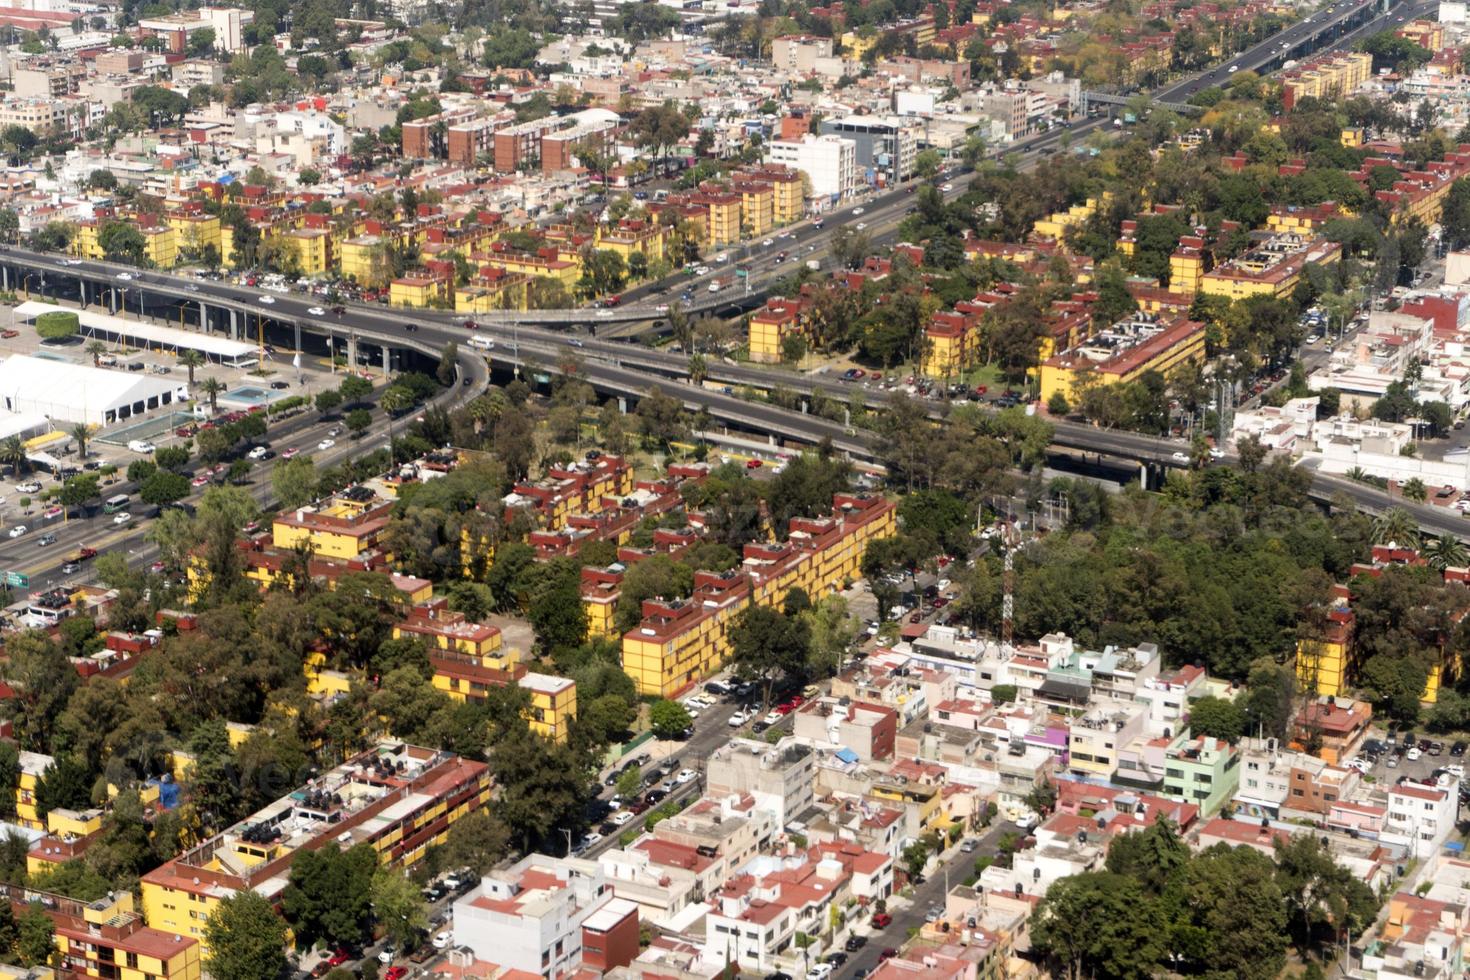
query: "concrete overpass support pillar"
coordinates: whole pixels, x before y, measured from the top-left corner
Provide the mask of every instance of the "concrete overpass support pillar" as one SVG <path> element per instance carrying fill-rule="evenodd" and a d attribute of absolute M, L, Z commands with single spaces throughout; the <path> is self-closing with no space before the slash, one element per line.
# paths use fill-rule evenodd
<path fill-rule="evenodd" d="M 800 401 L 800 410 L 802 414 L 808 414 L 810 410 L 810 404 L 808 400 L 804 399 Z"/>
<path fill-rule="evenodd" d="M 357 362 L 357 340 L 355 333 L 349 334 L 347 345 L 347 369 L 350 373 L 356 370 Z"/>
<path fill-rule="evenodd" d="M 78 280 L 79 287 L 80 305 L 83 310 L 88 306 L 88 299 L 87 282 L 83 279 Z"/>
<path fill-rule="evenodd" d="M 240 326 L 238 312 L 233 309 L 229 311 L 229 322 L 231 339 L 238 341 L 240 338 Z"/>
<path fill-rule="evenodd" d="M 200 300 L 198 304 L 199 320 L 200 332 L 208 332 L 208 310 L 204 301 Z"/>
<path fill-rule="evenodd" d="M 0 285 L 5 291 L 9 291 L 10 288 L 9 267 L 0 267 L 0 276 L 3 276 L 3 281 L 0 281 Z"/>
<path fill-rule="evenodd" d="M 392 349 L 385 345 L 382 349 L 382 366 L 385 379 L 390 375 L 391 369 L 391 357 Z"/>
<path fill-rule="evenodd" d="M 1149 490 L 1149 471 L 1148 464 L 1145 462 L 1140 464 L 1139 481 L 1141 489 L 1145 490 Z"/>
<path fill-rule="evenodd" d="M 777 445 L 777 436 L 773 433 L 768 433 L 767 440 L 768 438 L 768 445 L 775 446 Z"/>
<path fill-rule="evenodd" d="M 617 404 L 620 414 L 627 414 L 628 408 L 627 400 L 625 396 L 619 396 L 617 399 Z"/>
<path fill-rule="evenodd" d="M 301 329 L 299 321 L 294 322 L 294 344 L 295 354 L 299 357 L 302 349 L 301 338 Z"/>

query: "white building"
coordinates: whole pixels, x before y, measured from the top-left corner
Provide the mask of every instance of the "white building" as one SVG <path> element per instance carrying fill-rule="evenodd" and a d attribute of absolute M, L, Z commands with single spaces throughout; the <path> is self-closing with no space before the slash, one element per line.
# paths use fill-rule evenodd
<path fill-rule="evenodd" d="M 476 958 L 508 970 L 520 970 L 552 980 L 576 971 L 583 963 L 584 924 L 600 935 L 626 928 L 629 916 L 636 946 L 638 905 L 615 898 L 612 887 L 596 861 L 531 854 L 509 869 L 482 877 L 481 884 L 454 903 L 454 945 L 468 947 Z"/>
<path fill-rule="evenodd" d="M 1389 807 L 1379 839 L 1381 843 L 1403 846 L 1411 858 L 1427 858 L 1437 853 L 1440 846 L 1454 829 L 1458 788 L 1456 782 L 1445 788 L 1408 782 L 1388 789 Z"/>
<path fill-rule="evenodd" d="M 801 740 L 789 736 L 774 745 L 752 739 L 737 738 L 716 749 L 707 763 L 707 791 L 710 796 L 750 794 L 758 806 L 774 816 L 778 826 L 783 826 L 813 806 L 816 769 L 814 749 Z"/>
<path fill-rule="evenodd" d="M 102 369 L 16 354 L 0 364 L 0 410 L 10 414 L 39 415 L 55 421 L 82 422 L 92 425 L 109 425 L 160 410 L 182 409 L 189 396 L 187 384 L 144 374 Z"/>
<path fill-rule="evenodd" d="M 836 203 L 849 197 L 858 187 L 858 173 L 856 163 L 856 146 L 852 140 L 834 136 L 814 136 L 809 134 L 798 140 L 776 140 L 768 143 L 767 162 L 785 164 L 806 174 L 811 184 L 812 198 Z"/>

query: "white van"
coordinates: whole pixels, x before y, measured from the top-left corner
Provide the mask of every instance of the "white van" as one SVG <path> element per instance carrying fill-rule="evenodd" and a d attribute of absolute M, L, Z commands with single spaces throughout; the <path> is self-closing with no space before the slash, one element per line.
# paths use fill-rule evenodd
<path fill-rule="evenodd" d="M 131 451 L 142 454 L 152 454 L 156 449 L 155 445 L 144 440 L 132 440 L 127 443 L 127 448 Z"/>
<path fill-rule="evenodd" d="M 492 350 L 495 346 L 494 340 L 488 337 L 476 334 L 471 336 L 468 341 L 469 346 L 483 350 Z"/>

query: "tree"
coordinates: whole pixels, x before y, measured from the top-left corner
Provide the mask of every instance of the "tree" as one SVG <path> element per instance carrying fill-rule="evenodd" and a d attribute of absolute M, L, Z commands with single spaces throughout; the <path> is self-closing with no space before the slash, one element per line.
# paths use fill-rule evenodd
<path fill-rule="evenodd" d="M 1408 548 L 1418 547 L 1419 541 L 1419 530 L 1417 522 L 1409 512 L 1401 507 L 1390 507 L 1373 521 L 1373 539 L 1375 544 L 1392 544 Z"/>
<path fill-rule="evenodd" d="M 77 314 L 69 311 L 52 311 L 39 314 L 34 321 L 38 335 L 44 340 L 58 340 L 74 336 L 78 331 L 79 318 Z"/>
<path fill-rule="evenodd" d="M 271 475 L 272 489 L 278 505 L 285 509 L 293 509 L 310 502 L 317 497 L 318 476 L 314 462 L 308 457 L 298 457 L 278 462 L 273 469 Z"/>
<path fill-rule="evenodd" d="M 1454 535 L 1444 534 L 1426 541 L 1421 550 L 1423 556 L 1431 568 L 1441 572 L 1450 567 L 1460 568 L 1470 564 L 1470 552 L 1461 540 Z"/>
<path fill-rule="evenodd" d="M 616 793 L 626 800 L 632 800 L 639 795 L 643 785 L 643 775 L 641 767 L 636 764 L 631 764 L 622 771 L 615 786 Z"/>
<path fill-rule="evenodd" d="M 148 477 L 139 490 L 139 496 L 146 503 L 156 506 L 162 506 L 187 497 L 191 489 L 189 479 L 182 475 L 164 470 L 158 470 Z"/>
<path fill-rule="evenodd" d="M 481 808 L 466 815 L 451 825 L 447 833 L 443 855 L 445 867 L 468 868 L 472 875 L 481 875 L 488 872 L 510 853 L 510 833 L 504 822 L 487 808 Z"/>
<path fill-rule="evenodd" d="M 219 394 L 226 390 L 225 384 L 215 377 L 206 377 L 200 384 L 199 389 L 209 401 L 211 414 L 217 414 L 218 410 L 217 402 Z"/>
<path fill-rule="evenodd" d="M 298 854 L 293 862 L 281 902 L 282 913 L 293 930 L 298 948 L 309 948 L 320 939 L 335 944 L 353 944 L 361 941 L 367 933 L 371 908 L 373 875 L 378 866 L 376 853 L 370 845 L 359 844 L 346 851 L 332 845 Z"/>
<path fill-rule="evenodd" d="M 42 904 L 37 901 L 29 904 L 18 922 L 18 933 L 16 941 L 16 953 L 23 964 L 31 966 L 50 965 L 56 952 L 53 921 Z"/>
<path fill-rule="evenodd" d="M 447 341 L 441 355 L 436 370 L 436 377 L 440 384 L 446 387 L 453 385 L 456 377 L 458 353 L 458 345 L 453 341 Z"/>
<path fill-rule="evenodd" d="M 1061 879 L 1052 885 L 1034 913 L 1032 931 L 1033 947 L 1060 966 L 1068 980 L 1087 978 L 1140 978 L 1152 976 L 1164 954 L 1165 923 L 1156 901 L 1144 893 L 1136 880 L 1109 872 L 1092 872 Z"/>
<path fill-rule="evenodd" d="M 417 886 L 399 869 L 381 866 L 373 876 L 371 884 L 371 904 L 375 918 L 391 940 L 400 948 L 406 948 L 418 933 L 428 929 L 428 917 L 426 903 Z"/>
<path fill-rule="evenodd" d="M 343 400 L 340 391 L 328 389 L 317 393 L 314 399 L 314 404 L 319 413 L 324 416 L 328 415 L 340 406 Z"/>
<path fill-rule="evenodd" d="M 46 767 L 38 782 L 35 794 L 35 807 L 38 817 L 43 820 L 50 811 L 57 809 L 85 810 L 92 804 L 92 778 L 86 767 L 70 756 L 62 756 Z"/>
<path fill-rule="evenodd" d="M 651 728 L 657 738 L 669 740 L 682 738 L 685 731 L 692 726 L 692 719 L 683 705 L 670 699 L 659 699 L 650 706 L 649 717 Z"/>
<path fill-rule="evenodd" d="M 360 438 L 372 424 L 371 416 L 368 410 L 363 408 L 358 408 L 350 411 L 346 414 L 344 422 L 354 438 Z"/>
<path fill-rule="evenodd" d="M 1245 722 L 1244 714 L 1234 702 L 1212 696 L 1205 696 L 1191 703 L 1189 713 L 1189 725 L 1191 733 L 1197 736 L 1208 736 L 1224 740 L 1232 744 L 1236 743 L 1244 732 Z"/>
<path fill-rule="evenodd" d="M 761 684 L 763 691 L 763 704 L 769 704 L 771 688 L 778 676 L 804 676 L 809 651 L 810 637 L 805 622 L 798 618 L 789 617 L 764 605 L 750 604 L 738 615 L 729 633 L 733 664 L 739 677 Z"/>
<path fill-rule="evenodd" d="M 286 925 L 268 900 L 253 891 L 242 891 L 222 899 L 211 913 L 205 925 L 205 939 L 210 952 L 205 962 L 210 975 L 215 980 L 273 980 L 287 972 Z"/>
<path fill-rule="evenodd" d="M 523 851 L 533 850 L 539 844 L 552 846 L 563 837 L 559 828 L 579 826 L 583 807 L 591 794 L 586 769 L 570 745 L 552 742 L 532 733 L 520 718 L 515 724 L 502 726 L 493 743 L 490 759 L 492 773 L 502 793 L 496 809 Z"/>
<path fill-rule="evenodd" d="M 188 384 L 192 387 L 195 382 L 195 372 L 198 367 L 202 367 L 206 362 L 204 355 L 199 351 L 192 349 L 187 349 L 179 353 L 178 362 L 187 368 L 188 376 Z"/>
<path fill-rule="evenodd" d="M 15 692 L 0 708 L 13 724 L 16 737 L 22 748 L 42 752 L 49 750 L 55 721 L 78 683 L 77 673 L 59 646 L 40 633 L 29 632 L 9 637 L 6 643 L 7 658 L 0 666 L 0 674 Z"/>
<path fill-rule="evenodd" d="M 348 375 L 340 384 L 338 390 L 345 404 L 354 404 L 362 401 L 371 395 L 373 386 L 370 380 L 354 375 Z"/>

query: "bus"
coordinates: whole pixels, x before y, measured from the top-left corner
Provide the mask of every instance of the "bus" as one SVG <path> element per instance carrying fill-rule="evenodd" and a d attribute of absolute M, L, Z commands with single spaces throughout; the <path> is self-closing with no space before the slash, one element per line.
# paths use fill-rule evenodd
<path fill-rule="evenodd" d="M 469 346 L 482 350 L 492 350 L 495 346 L 494 339 L 477 334 L 471 336 L 468 341 Z"/>
<path fill-rule="evenodd" d="M 118 494 L 107 499 L 104 504 L 104 512 L 110 514 L 126 510 L 130 502 L 129 496 L 125 494 Z"/>

